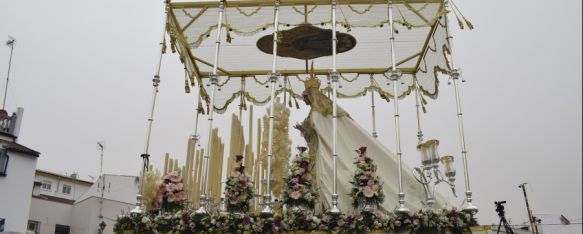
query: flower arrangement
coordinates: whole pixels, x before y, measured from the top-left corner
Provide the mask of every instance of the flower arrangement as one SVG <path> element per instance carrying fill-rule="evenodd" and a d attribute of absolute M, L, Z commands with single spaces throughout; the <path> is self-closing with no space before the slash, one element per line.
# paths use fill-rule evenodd
<path fill-rule="evenodd" d="M 244 173 L 246 167 L 242 165 L 243 161 L 243 156 L 237 154 L 236 159 L 237 166 L 234 169 L 230 174 L 227 180 L 224 195 L 225 193 L 226 205 L 227 211 L 232 212 L 241 213 L 245 213 L 249 211 L 250 201 L 253 197 L 254 192 L 252 187 L 250 181 L 249 177 Z"/>
<path fill-rule="evenodd" d="M 371 232 L 369 231 L 383 230 L 387 230 L 389 226 L 389 216 L 383 213 L 378 211 L 372 212 L 363 212 L 355 215 L 351 215 L 346 218 L 345 223 L 346 229 L 349 230 L 348 233 L 353 233 L 357 234 Z"/>
<path fill-rule="evenodd" d="M 281 233 L 287 231 L 284 227 L 283 224 L 283 220 L 280 216 L 276 216 L 267 218 L 259 216 L 258 216 L 254 218 L 255 222 L 252 223 L 252 228 L 251 232 L 255 234 L 262 234 Z"/>
<path fill-rule="evenodd" d="M 424 210 L 413 213 L 397 214 L 386 214 L 379 211 L 371 212 L 364 212 L 353 215 L 340 214 L 336 215 L 327 214 L 317 215 L 311 212 L 304 212 L 292 213 L 284 218 L 278 216 L 266 218 L 252 214 L 240 215 L 231 214 L 211 215 L 196 214 L 193 209 L 158 215 L 153 213 L 135 214 L 124 215 L 119 217 L 114 227 L 114 232 L 121 233 L 126 230 L 131 230 L 137 234 L 146 233 L 166 233 L 170 231 L 177 233 L 240 233 L 247 232 L 255 234 L 281 233 L 299 231 L 308 232 L 312 231 L 339 232 L 353 234 L 358 234 L 376 231 L 381 231 L 387 233 L 445 233 L 448 229 L 451 233 L 462 234 L 470 233 L 469 227 L 478 225 L 471 213 L 459 212 L 455 209 L 448 210 L 443 209 Z"/>
<path fill-rule="evenodd" d="M 313 186 L 312 181 L 310 156 L 307 152 L 307 147 L 297 147 L 299 153 L 292 160 L 290 167 L 290 173 L 284 180 L 286 184 L 286 189 L 283 195 L 284 204 L 290 209 L 295 212 L 303 210 L 313 210 L 315 206 L 318 195 Z"/>
<path fill-rule="evenodd" d="M 293 212 L 288 215 L 284 221 L 284 226 L 286 230 L 309 231 L 320 230 L 320 224 L 322 223 L 321 218 L 316 215 L 310 211 L 306 211 L 304 212 Z"/>
<path fill-rule="evenodd" d="M 478 225 L 476 220 L 471 213 L 463 212 L 458 212 L 456 208 L 452 208 L 451 210 L 444 209 L 430 210 L 421 210 L 415 213 L 393 215 L 390 220 L 389 225 L 389 230 L 394 231 L 403 231 L 419 233 L 433 233 L 437 230 L 437 233 L 445 233 L 446 230 L 450 230 L 453 233 L 471 233 L 469 227 Z"/>
<path fill-rule="evenodd" d="M 168 174 L 163 177 L 161 182 L 158 186 L 156 193 L 155 199 L 153 199 L 150 207 L 154 209 L 159 209 L 163 212 L 174 212 L 182 209 L 186 199 L 186 195 L 182 181 L 182 178 L 178 172 L 175 171 Z"/>
<path fill-rule="evenodd" d="M 347 217 L 344 213 L 336 214 L 332 214 L 326 213 L 321 215 L 321 221 L 319 226 L 319 230 L 323 231 L 327 231 L 336 232 L 343 230 L 346 226 L 346 221 Z"/>
<path fill-rule="evenodd" d="M 350 196 L 354 199 L 353 204 L 354 207 L 364 211 L 370 211 L 375 210 L 378 205 L 384 201 L 384 195 L 382 191 L 382 183 L 379 177 L 376 173 L 377 168 L 372 159 L 366 156 L 367 147 L 361 147 L 355 151 L 358 153 L 355 164 L 357 168 L 352 182 L 353 186 Z"/>
<path fill-rule="evenodd" d="M 237 215 L 230 213 L 222 214 L 217 217 L 216 220 L 217 231 L 221 233 L 240 233 L 243 231 L 250 231 L 253 227 L 254 221 L 254 217 L 247 215 Z"/>

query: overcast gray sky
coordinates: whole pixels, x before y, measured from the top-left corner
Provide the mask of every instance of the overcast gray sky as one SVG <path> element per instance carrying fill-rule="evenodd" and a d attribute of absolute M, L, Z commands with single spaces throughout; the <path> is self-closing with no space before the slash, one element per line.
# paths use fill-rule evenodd
<path fill-rule="evenodd" d="M 493 202 L 506 199 L 508 215 L 517 224 L 527 219 L 521 192 L 516 185 L 529 181 L 528 190 L 535 214 L 564 214 L 571 219 L 580 219 L 582 211 L 582 111 L 581 0 L 547 1 L 476 1 L 458 0 L 457 4 L 477 28 L 472 31 L 454 30 L 454 50 L 456 60 L 468 82 L 461 87 L 468 145 L 471 179 L 476 204 L 482 209 L 478 217 L 483 224 L 498 222 Z M 1 0 L 0 5 L 0 39 L 5 40 L 9 34 L 17 38 L 7 103 L 9 113 L 19 107 L 25 107 L 24 119 L 19 142 L 41 152 L 37 168 L 60 173 L 78 172 L 85 177 L 98 175 L 99 161 L 96 141 L 106 141 L 104 172 L 116 174 L 137 174 L 144 146 L 147 116 L 151 97 L 151 80 L 154 73 L 163 18 L 163 1 L 126 0 L 122 1 L 57 1 Z M 186 148 L 186 141 L 194 126 L 194 94 L 183 94 L 183 68 L 174 54 L 164 58 L 161 87 L 151 148 L 152 164 L 161 165 L 165 151 L 183 161 Z M 440 98 L 429 105 L 429 114 L 422 116 L 426 137 L 441 139 L 440 153 L 459 156 L 459 151 L 453 89 L 442 79 Z M 403 151 L 406 164 L 418 165 L 413 99 L 409 97 L 402 104 Z M 392 105 L 379 104 L 379 139 L 393 149 Z M 370 109 L 355 106 L 369 106 L 369 98 L 339 102 L 366 128 L 370 128 Z M 0 46 L 0 85 L 4 88 L 9 52 L 9 47 Z M 458 156 L 458 190 L 464 191 L 461 162 Z M 307 114 L 305 110 L 292 113 L 292 122 L 301 121 Z M 219 122 L 229 123 L 230 114 L 218 117 Z M 293 131 L 294 145 L 304 144 Z M 264 109 L 258 109 L 256 115 L 265 113 Z M 228 138 L 223 127 L 223 138 Z"/>

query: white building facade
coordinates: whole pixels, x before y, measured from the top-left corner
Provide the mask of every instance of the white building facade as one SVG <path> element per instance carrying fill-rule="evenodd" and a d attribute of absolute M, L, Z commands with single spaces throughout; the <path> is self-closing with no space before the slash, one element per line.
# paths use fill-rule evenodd
<path fill-rule="evenodd" d="M 24 233 L 26 232 L 34 180 L 36 165 L 40 153 L 26 147 L 17 143 L 17 139 L 22 118 L 23 109 L 18 107 L 18 111 L 9 116 L 5 110 L 0 110 L 0 233 Z"/>
<path fill-rule="evenodd" d="M 62 175 L 46 171 L 36 170 L 35 180 L 40 186 L 38 194 L 33 194 L 30 209 L 27 228 L 30 233 L 72 233 L 73 219 L 73 210 L 75 201 L 88 191 L 93 184 L 92 182 L 81 180 L 77 178 L 76 173 L 69 176 Z"/>
<path fill-rule="evenodd" d="M 39 195 L 33 195 L 28 226 L 28 233 L 53 233 L 64 234 L 73 233 L 77 234 L 114 233 L 113 228 L 116 218 L 123 212 L 129 212 L 135 205 L 135 196 L 138 192 L 138 178 L 134 176 L 104 175 L 94 183 L 44 171 L 37 171 L 36 180 L 42 183 Z M 104 229 L 100 230 L 100 223 L 105 224 Z"/>

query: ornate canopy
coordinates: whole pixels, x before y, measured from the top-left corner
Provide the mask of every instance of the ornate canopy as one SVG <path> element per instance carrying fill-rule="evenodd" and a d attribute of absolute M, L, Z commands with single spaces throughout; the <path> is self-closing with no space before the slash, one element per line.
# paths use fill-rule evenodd
<path fill-rule="evenodd" d="M 395 95 L 386 74 L 391 65 L 387 1 L 373 0 L 339 0 L 337 21 L 339 32 L 348 34 L 356 39 L 356 47 L 337 56 L 337 65 L 341 80 L 338 96 L 342 98 L 360 97 L 368 91 L 374 90 L 387 99 L 397 96 L 401 98 L 409 94 L 418 85 L 423 95 L 436 99 L 438 94 L 438 72 L 449 72 L 449 65 L 447 59 L 448 48 L 446 34 L 444 0 L 393 0 L 395 12 L 395 49 L 397 68 L 403 73 L 402 82 Z M 214 102 L 215 110 L 221 112 L 225 111 L 229 104 L 240 97 L 257 105 L 268 103 L 270 99 L 270 91 L 267 87 L 272 65 L 272 55 L 262 52 L 257 46 L 258 39 L 273 34 L 275 0 L 228 0 L 226 4 L 225 16 L 222 20 L 223 28 L 218 64 L 220 79 Z M 219 1 L 200 1 L 174 1 L 169 4 L 168 13 L 167 30 L 170 35 L 173 50 L 177 51 L 188 72 L 188 85 L 200 85 L 202 98 L 209 101 L 205 85 L 212 70 L 215 51 L 215 39 Z M 332 67 L 331 57 L 326 56 L 308 60 L 304 60 L 288 57 L 278 57 L 277 72 L 281 75 L 276 92 L 289 94 L 294 97 L 300 97 L 304 87 L 303 83 L 308 76 L 308 63 L 314 62 L 314 72 L 322 82 L 324 91 L 330 90 L 329 73 Z M 327 30 L 331 30 L 331 10 L 330 1 L 318 0 L 280 0 L 279 27 L 283 31 L 307 24 Z"/>

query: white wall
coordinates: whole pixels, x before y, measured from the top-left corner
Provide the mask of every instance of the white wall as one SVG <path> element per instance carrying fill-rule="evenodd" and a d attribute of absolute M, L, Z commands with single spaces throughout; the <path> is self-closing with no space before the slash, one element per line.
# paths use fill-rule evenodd
<path fill-rule="evenodd" d="M 34 175 L 37 161 L 37 157 L 26 155 L 19 153 L 8 151 L 9 159 L 6 175 L 5 177 L 0 176 L 0 218 L 6 219 L 4 232 L 12 232 L 25 233 L 26 231 L 29 213 L 32 191 L 34 180 Z"/>
<path fill-rule="evenodd" d="M 40 222 L 40 233 L 54 233 L 56 224 L 71 226 L 73 226 L 73 205 L 59 202 L 51 201 L 40 198 L 32 198 L 31 204 L 30 215 L 29 220 L 37 221 Z"/>
<path fill-rule="evenodd" d="M 98 226 L 101 221 L 99 218 L 100 204 L 100 197 L 91 197 L 79 203 L 75 204 L 73 211 L 73 223 L 75 224 L 72 230 L 72 233 L 96 233 Z M 103 204 L 103 211 L 102 209 L 103 221 L 107 224 L 103 234 L 113 234 L 113 227 L 116 219 L 122 212 L 127 213 L 136 205 L 104 199 Z"/>

